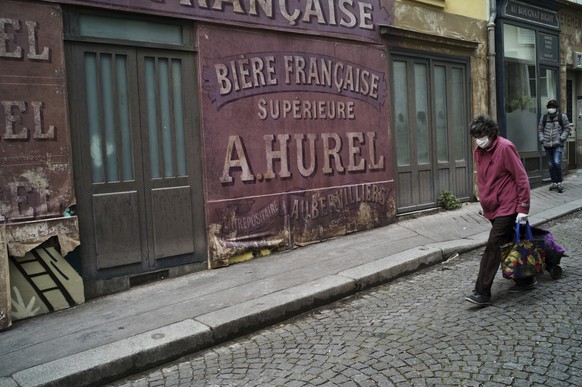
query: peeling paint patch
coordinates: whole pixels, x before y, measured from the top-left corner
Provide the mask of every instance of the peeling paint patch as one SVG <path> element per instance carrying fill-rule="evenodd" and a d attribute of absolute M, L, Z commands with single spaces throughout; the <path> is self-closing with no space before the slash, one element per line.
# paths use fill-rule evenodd
<path fill-rule="evenodd" d="M 312 191 L 299 191 L 280 196 L 276 201 L 271 200 L 266 202 L 258 198 L 251 200 L 230 201 L 226 208 L 217 207 L 213 212 L 222 216 L 218 221 L 211 224 L 209 230 L 209 246 L 211 267 L 214 268 L 251 259 L 278 251 L 286 250 L 352 233 L 386 225 L 395 222 L 396 206 L 392 183 L 369 183 Z M 279 203 L 274 208 L 286 209 L 275 213 L 273 217 L 259 216 L 266 206 L 275 202 Z M 247 221 L 235 220 L 242 215 Z M 241 226 L 253 224 L 253 228 Z M 249 219 L 256 219 L 255 224 Z M 233 227 L 237 223 L 240 227 Z"/>

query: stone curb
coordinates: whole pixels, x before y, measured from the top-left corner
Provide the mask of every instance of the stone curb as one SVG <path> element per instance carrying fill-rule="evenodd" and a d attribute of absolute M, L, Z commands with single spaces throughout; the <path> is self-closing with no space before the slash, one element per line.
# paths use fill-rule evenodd
<path fill-rule="evenodd" d="M 105 381 L 104 375 L 115 375 L 115 379 L 120 375 L 149 368 L 207 347 L 213 344 L 211 329 L 193 320 L 186 320 L 147 332 L 122 340 L 60 359 L 46 363 L 15 373 L 12 377 L 19 386 L 65 386 L 96 385 Z"/>
<path fill-rule="evenodd" d="M 209 327 L 213 332 L 215 343 L 219 343 L 241 335 L 276 323 L 314 308 L 348 296 L 356 292 L 355 283 L 351 280 L 334 276 L 328 276 L 303 284 L 270 294 L 197 317 L 196 320 Z"/>

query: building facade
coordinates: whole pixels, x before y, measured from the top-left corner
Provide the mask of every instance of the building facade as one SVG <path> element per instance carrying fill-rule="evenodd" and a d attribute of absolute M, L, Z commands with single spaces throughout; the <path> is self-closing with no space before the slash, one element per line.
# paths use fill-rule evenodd
<path fill-rule="evenodd" d="M 285 0 L 183 0 L 177 1 L 105 0 L 5 1 L 0 4 L 0 94 L 2 98 L 0 147 L 0 256 L 4 269 L 0 271 L 2 324 L 80 303 L 85 299 L 115 292 L 146 282 L 209 269 L 396 222 L 398 215 L 437 207 L 438 194 L 446 189 L 465 202 L 475 198 L 471 141 L 466 127 L 476 113 L 502 111 L 505 101 L 495 77 L 496 63 L 510 59 L 494 51 L 497 24 L 517 25 L 501 4 L 455 0 Z M 559 39 L 559 60 L 548 69 L 563 74 L 564 88 L 572 84 L 572 102 L 581 90 L 575 61 L 580 50 L 579 14 L 566 8 L 551 14 L 570 25 L 563 30 L 544 25 L 539 39 Z"/>
<path fill-rule="evenodd" d="M 578 0 L 574 2 L 578 5 L 560 9 L 559 16 L 561 29 L 560 40 L 560 54 L 561 60 L 560 71 L 562 76 L 562 80 L 560 84 L 560 90 L 563 96 L 561 106 L 561 110 L 567 114 L 572 125 L 572 129 L 567 148 L 568 161 L 567 166 L 570 169 L 575 169 L 582 165 L 582 1 Z"/>
<path fill-rule="evenodd" d="M 578 2 L 562 1 L 519 1 L 505 0 L 497 2 L 496 37 L 497 111 L 504 135 L 515 143 L 521 155 L 533 186 L 549 180 L 549 176 L 545 154 L 537 140 L 536 131 L 540 118 L 545 112 L 547 102 L 552 99 L 560 101 L 560 111 L 567 114 L 573 130 L 565 148 L 564 157 L 565 170 L 576 167 L 579 152 L 576 145 L 576 129 L 580 122 L 580 115 L 575 109 L 580 91 L 579 69 L 575 65 L 580 44 L 580 6 Z"/>

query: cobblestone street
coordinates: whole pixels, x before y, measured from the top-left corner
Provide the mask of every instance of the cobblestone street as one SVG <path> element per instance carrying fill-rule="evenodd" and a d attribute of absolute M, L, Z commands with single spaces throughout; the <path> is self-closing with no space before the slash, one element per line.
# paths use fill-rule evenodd
<path fill-rule="evenodd" d="M 463 299 L 472 291 L 482 248 L 453 258 L 448 261 L 316 310 L 272 327 L 179 360 L 154 370 L 116 382 L 110 386 L 438 386 L 582 386 L 582 248 L 580 242 L 582 214 L 578 212 L 541 226 L 550 230 L 569 256 L 562 259 L 563 277 L 554 281 L 547 271 L 538 276 L 538 287 L 525 293 L 508 293 L 513 282 L 502 278 L 500 271 L 493 287 L 492 306 L 485 308 L 474 307 Z"/>

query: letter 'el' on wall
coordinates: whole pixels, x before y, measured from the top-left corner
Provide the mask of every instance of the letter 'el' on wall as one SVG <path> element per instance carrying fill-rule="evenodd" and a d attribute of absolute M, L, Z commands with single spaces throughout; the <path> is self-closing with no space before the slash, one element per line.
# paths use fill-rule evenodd
<path fill-rule="evenodd" d="M 0 110 L 0 179 L 3 186 L 3 193 L 0 197 L 0 224 L 18 223 L 34 220 L 62 217 L 65 210 L 72 202 L 71 158 L 66 113 L 66 93 L 62 33 L 62 15 L 58 6 L 4 0 L 0 4 Z"/>

